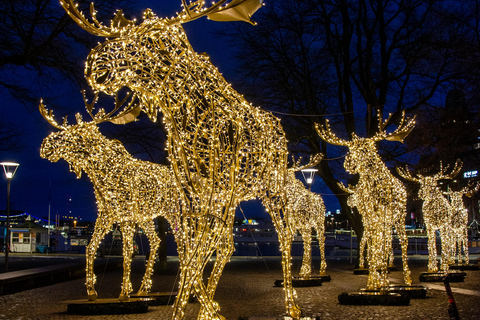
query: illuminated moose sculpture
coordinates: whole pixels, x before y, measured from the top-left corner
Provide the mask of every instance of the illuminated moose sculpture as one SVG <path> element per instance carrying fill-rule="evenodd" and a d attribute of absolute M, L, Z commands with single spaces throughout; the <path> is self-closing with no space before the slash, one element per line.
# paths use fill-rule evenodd
<path fill-rule="evenodd" d="M 63 159 L 70 165 L 70 169 L 80 178 L 82 171 L 86 173 L 93 185 L 98 208 L 98 214 L 92 238 L 86 249 L 86 285 L 89 300 L 94 300 L 98 297 L 94 287 L 96 281 L 93 266 L 97 250 L 101 241 L 112 228 L 115 223 L 119 223 L 123 238 L 123 282 L 119 300 L 128 300 L 132 289 L 130 278 L 133 249 L 133 239 L 136 226 L 141 227 L 149 240 L 151 253 L 146 264 L 146 270 L 138 294 L 143 295 L 147 294 L 151 288 L 152 283 L 151 278 L 156 255 L 160 242 L 155 230 L 154 219 L 159 216 L 163 216 L 172 224 L 174 215 L 178 213 L 179 199 L 172 171 L 167 167 L 133 158 L 118 140 L 109 140 L 99 132 L 97 124 L 108 119 L 111 113 L 105 114 L 102 109 L 95 117 L 89 112 L 94 121 L 84 123 L 77 113 L 77 124 L 68 126 L 65 120 L 61 126 L 54 120 L 51 112 L 47 112 L 42 102 L 40 108 L 41 113 L 48 122 L 60 131 L 51 133 L 48 137 L 43 140 L 40 153 L 41 157 L 53 162 Z"/>
<path fill-rule="evenodd" d="M 398 173 L 405 179 L 418 183 L 420 186 L 418 193 L 419 198 L 423 200 L 422 211 L 427 232 L 429 257 L 428 266 L 428 272 L 433 273 L 438 272 L 438 267 L 436 259 L 437 255 L 436 242 L 436 230 L 440 231 L 441 242 L 442 246 L 441 261 L 441 270 L 448 273 L 449 267 L 449 262 L 451 262 L 451 247 L 452 243 L 450 230 L 454 210 L 438 185 L 439 180 L 446 179 L 453 179 L 460 171 L 463 165 L 459 162 L 456 162 L 455 166 L 450 174 L 446 174 L 448 167 L 444 168 L 440 162 L 440 172 L 431 176 L 425 176 L 419 173 L 414 178 L 407 169 L 396 167 Z"/>
<path fill-rule="evenodd" d="M 401 122 L 395 131 L 387 134 L 385 129 L 390 117 L 384 121 L 379 118 L 379 132 L 371 138 L 362 138 L 353 133 L 351 142 L 338 138 L 331 130 L 327 120 L 324 126 L 317 124 L 317 131 L 322 139 L 332 144 L 349 147 L 349 151 L 345 158 L 344 167 L 350 174 L 360 174 L 359 182 L 355 187 L 339 185 L 346 191 L 353 194 L 348 198 L 348 204 L 357 208 L 362 217 L 367 245 L 367 259 L 369 263 L 369 273 L 367 285 L 367 290 L 388 289 L 388 274 L 387 269 L 391 251 L 392 241 L 391 229 L 395 227 L 399 235 L 402 252 L 404 279 L 405 284 L 411 285 L 411 278 L 407 258 L 408 239 L 406 234 L 404 221 L 406 213 L 406 204 L 407 196 L 405 188 L 401 182 L 393 176 L 379 156 L 376 144 L 380 141 L 385 140 L 402 141 L 411 131 L 415 124 L 414 118 L 406 120 L 403 114 Z"/>
<path fill-rule="evenodd" d="M 287 196 L 289 199 L 289 205 L 291 205 L 291 211 L 295 221 L 295 229 L 299 231 L 302 237 L 304 248 L 302 263 L 299 275 L 301 278 L 308 279 L 311 277 L 312 267 L 312 251 L 311 247 L 312 235 L 312 228 L 316 231 L 319 245 L 321 262 L 319 272 L 321 276 L 326 275 L 325 244 L 325 206 L 321 196 L 307 189 L 301 181 L 295 178 L 295 171 L 300 170 L 297 168 L 290 168 L 288 171 L 288 181 L 286 187 Z"/>
<path fill-rule="evenodd" d="M 220 0 L 208 8 L 203 8 L 203 1 L 195 1 L 188 4 L 182 0 L 183 9 L 177 16 L 170 19 L 157 18 L 148 8 L 141 24 L 128 20 L 119 11 L 109 27 L 103 25 L 97 20 L 95 9 L 91 8 L 91 22 L 80 12 L 71 0 L 60 0 L 61 4 L 70 16 L 84 29 L 92 34 L 108 38 L 91 51 L 87 59 L 85 75 L 94 91 L 115 94 L 121 87 L 128 87 L 140 101 L 140 107 L 154 122 L 161 111 L 167 132 L 167 151 L 182 199 L 182 214 L 178 223 L 179 231 L 177 241 L 181 251 L 185 252 L 181 262 L 181 275 L 177 297 L 174 307 L 173 319 L 182 319 L 189 296 L 193 289 L 202 307 L 198 319 L 224 319 L 219 313 L 219 305 L 212 299 L 222 271 L 234 249 L 233 232 L 234 210 L 241 201 L 259 197 L 271 216 L 279 237 L 283 267 L 286 310 L 294 319 L 299 318 L 301 313 L 294 300 L 296 294 L 292 286 L 291 269 L 291 248 L 294 232 L 288 211 L 284 188 L 287 172 L 287 141 L 279 120 L 271 114 L 249 104 L 242 95 L 235 91 L 210 62 L 208 56 L 195 53 L 182 28 L 183 23 L 205 16 L 213 20 L 241 20 L 250 22 L 251 15 L 261 7 L 261 0 Z M 217 254 L 215 263 L 206 288 L 202 278 L 205 266 L 215 250 Z"/>
<path fill-rule="evenodd" d="M 468 211 L 465 206 L 463 196 L 472 197 L 476 191 L 477 192 L 480 187 L 478 183 L 474 189 L 471 186 L 465 187 L 458 191 L 451 191 L 445 192 L 442 194 L 449 196 L 453 212 L 452 219 L 449 231 L 452 235 L 452 261 L 456 250 L 457 251 L 458 263 L 468 265 L 469 263 L 468 240 Z"/>

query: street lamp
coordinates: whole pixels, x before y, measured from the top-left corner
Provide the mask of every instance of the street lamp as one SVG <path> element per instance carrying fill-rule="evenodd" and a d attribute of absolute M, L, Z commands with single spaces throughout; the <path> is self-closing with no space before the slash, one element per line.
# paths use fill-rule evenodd
<path fill-rule="evenodd" d="M 6 179 L 7 179 L 7 207 L 6 220 L 5 245 L 5 272 L 9 271 L 8 270 L 8 259 L 9 247 L 10 239 L 9 228 L 10 220 L 9 222 L 10 210 L 10 183 L 19 165 L 18 163 L 10 162 L 3 162 L 0 163 L 3 167 Z"/>
<path fill-rule="evenodd" d="M 311 168 L 307 168 L 301 170 L 303 176 L 307 184 L 308 184 L 310 188 L 311 190 L 311 185 L 312 185 L 315 174 L 318 170 L 319 169 Z"/>

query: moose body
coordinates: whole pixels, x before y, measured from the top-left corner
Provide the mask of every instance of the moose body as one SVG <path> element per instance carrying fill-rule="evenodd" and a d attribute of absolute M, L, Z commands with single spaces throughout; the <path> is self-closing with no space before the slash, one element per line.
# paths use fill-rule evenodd
<path fill-rule="evenodd" d="M 307 189 L 300 180 L 296 179 L 293 169 L 288 169 L 288 181 L 286 187 L 287 196 L 289 199 L 289 205 L 291 205 L 291 210 L 295 223 L 295 229 L 299 231 L 302 237 L 303 245 L 304 246 L 302 263 L 299 276 L 305 279 L 310 279 L 312 271 L 312 252 L 311 248 L 312 236 L 312 228 L 316 231 L 320 252 L 320 256 L 321 262 L 319 272 L 321 276 L 326 275 L 325 244 L 325 207 L 324 202 L 321 196 Z"/>
<path fill-rule="evenodd" d="M 157 18 L 150 9 L 145 12 L 143 21 L 139 26 L 117 14 L 110 28 L 105 27 L 92 16 L 94 23 L 90 23 L 76 8 L 72 1 L 60 0 L 63 6 L 70 15 L 82 28 L 96 35 L 110 38 L 92 50 L 87 59 L 85 75 L 93 91 L 113 94 L 123 87 L 129 88 L 140 102 L 141 109 L 148 114 L 151 120 L 155 120 L 161 111 L 167 134 L 167 148 L 171 165 L 182 200 L 182 215 L 178 218 L 179 234 L 177 243 L 184 254 L 181 263 L 181 275 L 178 294 L 174 307 L 173 319 L 182 319 L 190 293 L 194 291 L 202 306 L 198 319 L 224 319 L 218 312 L 219 308 L 213 298 L 218 281 L 225 264 L 233 253 L 233 225 L 235 209 L 241 201 L 259 198 L 271 216 L 278 234 L 282 253 L 286 307 L 289 314 L 296 319 L 300 317 L 300 311 L 294 300 L 295 292 L 292 286 L 290 253 L 294 232 L 289 213 L 284 189 L 287 171 L 287 141 L 279 120 L 270 113 L 253 106 L 229 85 L 206 55 L 197 54 L 190 45 L 181 24 L 199 17 L 207 15 L 214 20 L 224 13 L 228 15 L 237 8 L 244 8 L 242 20 L 249 21 L 251 16 L 261 5 L 261 0 L 235 0 L 221 8 L 226 1 L 222 0 L 204 10 L 202 1 L 194 1 L 189 5 L 182 0 L 184 9 L 178 16 L 171 19 Z M 204 267 L 216 250 L 217 257 L 206 288 L 202 279 Z"/>
<path fill-rule="evenodd" d="M 454 210 L 447 198 L 444 196 L 442 191 L 438 185 L 439 180 L 444 179 L 451 179 L 461 171 L 461 165 L 457 162 L 453 171 L 449 174 L 444 173 L 448 170 L 440 165 L 440 172 L 431 176 L 425 176 L 418 173 L 415 178 L 409 173 L 407 169 L 397 168 L 397 172 L 405 179 L 418 183 L 420 186 L 418 193 L 419 198 L 423 200 L 422 209 L 424 221 L 427 232 L 429 256 L 428 268 L 428 272 L 434 273 L 438 271 L 437 259 L 436 236 L 436 231 L 440 230 L 440 235 L 442 247 L 441 260 L 441 271 L 448 272 L 451 259 L 451 228 L 452 218 L 454 214 Z"/>
<path fill-rule="evenodd" d="M 153 220 L 159 216 L 163 216 L 172 224 L 174 215 L 178 213 L 179 198 L 171 170 L 165 166 L 143 161 L 133 158 L 119 141 L 108 139 L 100 133 L 96 124 L 92 122 L 88 123 L 80 121 L 77 125 L 58 127 L 64 130 L 51 133 L 42 143 L 40 156 L 53 162 L 63 159 L 67 161 L 71 169 L 79 178 L 82 172 L 86 173 L 93 185 L 98 209 L 98 216 L 95 223 L 94 233 L 86 251 L 86 286 L 89 300 L 94 300 L 98 297 L 94 287 L 96 281 L 93 266 L 97 250 L 101 241 L 112 228 L 115 223 L 119 224 L 123 237 L 123 282 L 119 300 L 128 300 L 132 289 L 130 278 L 134 233 L 137 226 L 143 229 L 149 240 L 151 253 L 147 261 L 146 270 L 138 294 L 143 295 L 149 292 L 152 284 L 151 279 L 156 255 L 160 242 L 156 232 Z"/>
<path fill-rule="evenodd" d="M 450 202 L 453 211 L 451 229 L 450 231 L 452 239 L 452 244 L 451 248 L 452 252 L 452 261 L 457 250 L 458 254 L 458 263 L 461 264 L 463 263 L 469 265 L 468 242 L 468 211 L 465 207 L 463 200 L 463 197 L 468 191 L 464 189 L 459 191 L 451 191 L 446 194 L 450 197 Z"/>
<path fill-rule="evenodd" d="M 391 258 L 392 246 L 392 226 L 396 229 L 400 239 L 404 274 L 404 281 L 407 286 L 412 282 L 408 266 L 407 253 L 408 240 L 405 229 L 404 221 L 406 213 L 406 204 L 407 196 L 405 188 L 401 182 L 393 176 L 379 156 L 376 144 L 381 140 L 394 138 L 398 136 L 405 137 L 414 127 L 414 119 L 406 122 L 403 117 L 398 129 L 392 133 L 388 134 L 383 130 L 385 124 L 379 119 L 379 132 L 371 138 L 362 138 L 353 133 L 352 141 L 346 141 L 339 138 L 331 131 L 328 122 L 323 126 L 317 125 L 317 131 L 322 139 L 332 144 L 347 146 L 349 150 L 345 158 L 344 167 L 350 174 L 359 174 L 359 181 L 355 187 L 346 187 L 340 184 L 341 188 L 351 194 L 348 199 L 348 205 L 356 208 L 361 215 L 365 231 L 363 235 L 362 244 L 367 246 L 367 259 L 369 263 L 369 273 L 367 285 L 368 290 L 383 290 L 388 288 L 388 262 Z"/>
<path fill-rule="evenodd" d="M 468 211 L 464 203 L 463 196 L 472 197 L 474 193 L 478 191 L 480 184 L 477 184 L 476 188 L 465 187 L 458 191 L 453 191 L 451 190 L 443 193 L 449 197 L 453 212 L 450 231 L 452 244 L 451 246 L 452 254 L 452 260 L 454 259 L 455 251 L 457 252 L 457 259 L 458 263 L 468 265 L 469 263 L 468 240 Z"/>

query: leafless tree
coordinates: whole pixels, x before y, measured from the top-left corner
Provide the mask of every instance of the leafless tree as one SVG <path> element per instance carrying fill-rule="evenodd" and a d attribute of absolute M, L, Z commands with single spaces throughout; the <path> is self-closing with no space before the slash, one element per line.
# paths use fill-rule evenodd
<path fill-rule="evenodd" d="M 342 211 L 346 213 L 357 234 L 362 234 L 363 229 L 359 215 L 347 206 L 346 197 L 337 185 L 337 181 L 356 179 L 345 174 L 341 166 L 346 150 L 328 144 L 320 139 L 314 129 L 314 122 L 323 123 L 325 118 L 329 119 L 334 132 L 344 139 L 351 139 L 353 134 L 370 137 L 378 131 L 378 118 L 386 118 L 386 113 L 394 113 L 387 126 L 394 128 L 403 111 L 411 115 L 428 106 L 439 106 L 450 89 L 460 85 L 467 88 L 473 96 L 477 93 L 479 76 L 476 66 L 480 52 L 478 43 L 479 1 L 414 0 L 410 1 L 396 0 L 288 0 L 268 3 L 255 17 L 258 27 L 238 26 L 232 32 L 224 33 L 237 49 L 238 71 L 232 81 L 258 105 L 271 110 L 280 117 L 290 142 L 290 150 L 296 153 L 325 153 L 327 158 L 320 163 L 318 173 L 333 194 L 337 195 Z M 411 160 L 406 153 L 406 148 L 398 142 L 381 142 L 380 147 L 383 158 L 390 166 L 399 161 Z"/>
<path fill-rule="evenodd" d="M 13 152 L 18 152 L 24 147 L 24 143 L 22 139 L 24 135 L 24 133 L 20 128 L 16 127 L 0 117 L 0 153 L 8 152 L 9 154 Z"/>
<path fill-rule="evenodd" d="M 61 7 L 58 0 L 1 0 L 0 5 L 0 20 L 2 24 L 0 31 L 0 87 L 0 93 L 9 93 L 18 101 L 31 108 L 37 107 L 40 95 L 44 98 L 54 97 L 59 94 L 52 89 L 54 85 L 69 83 L 76 87 L 86 87 L 83 75 L 83 62 L 88 53 L 88 49 L 94 46 L 97 40 L 86 32 L 79 31 L 75 24 Z M 98 3 L 99 16 L 110 16 L 119 6 L 126 7 L 121 0 L 108 0 Z M 79 3 L 82 9 L 87 9 L 89 2 L 81 0 Z"/>

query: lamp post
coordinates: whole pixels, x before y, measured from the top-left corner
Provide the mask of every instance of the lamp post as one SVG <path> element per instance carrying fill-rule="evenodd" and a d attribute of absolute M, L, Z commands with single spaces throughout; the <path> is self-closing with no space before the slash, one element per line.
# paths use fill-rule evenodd
<path fill-rule="evenodd" d="M 319 169 L 311 168 L 306 168 L 301 170 L 303 176 L 306 182 L 309 186 L 309 190 L 311 190 L 311 185 L 312 185 L 315 174 L 318 170 Z"/>
<path fill-rule="evenodd" d="M 3 162 L 0 163 L 3 167 L 6 179 L 7 179 L 7 207 L 6 220 L 5 245 L 5 272 L 9 271 L 8 270 L 8 258 L 10 238 L 9 228 L 10 220 L 9 222 L 10 210 L 10 183 L 19 165 L 18 163 L 10 162 Z"/>

